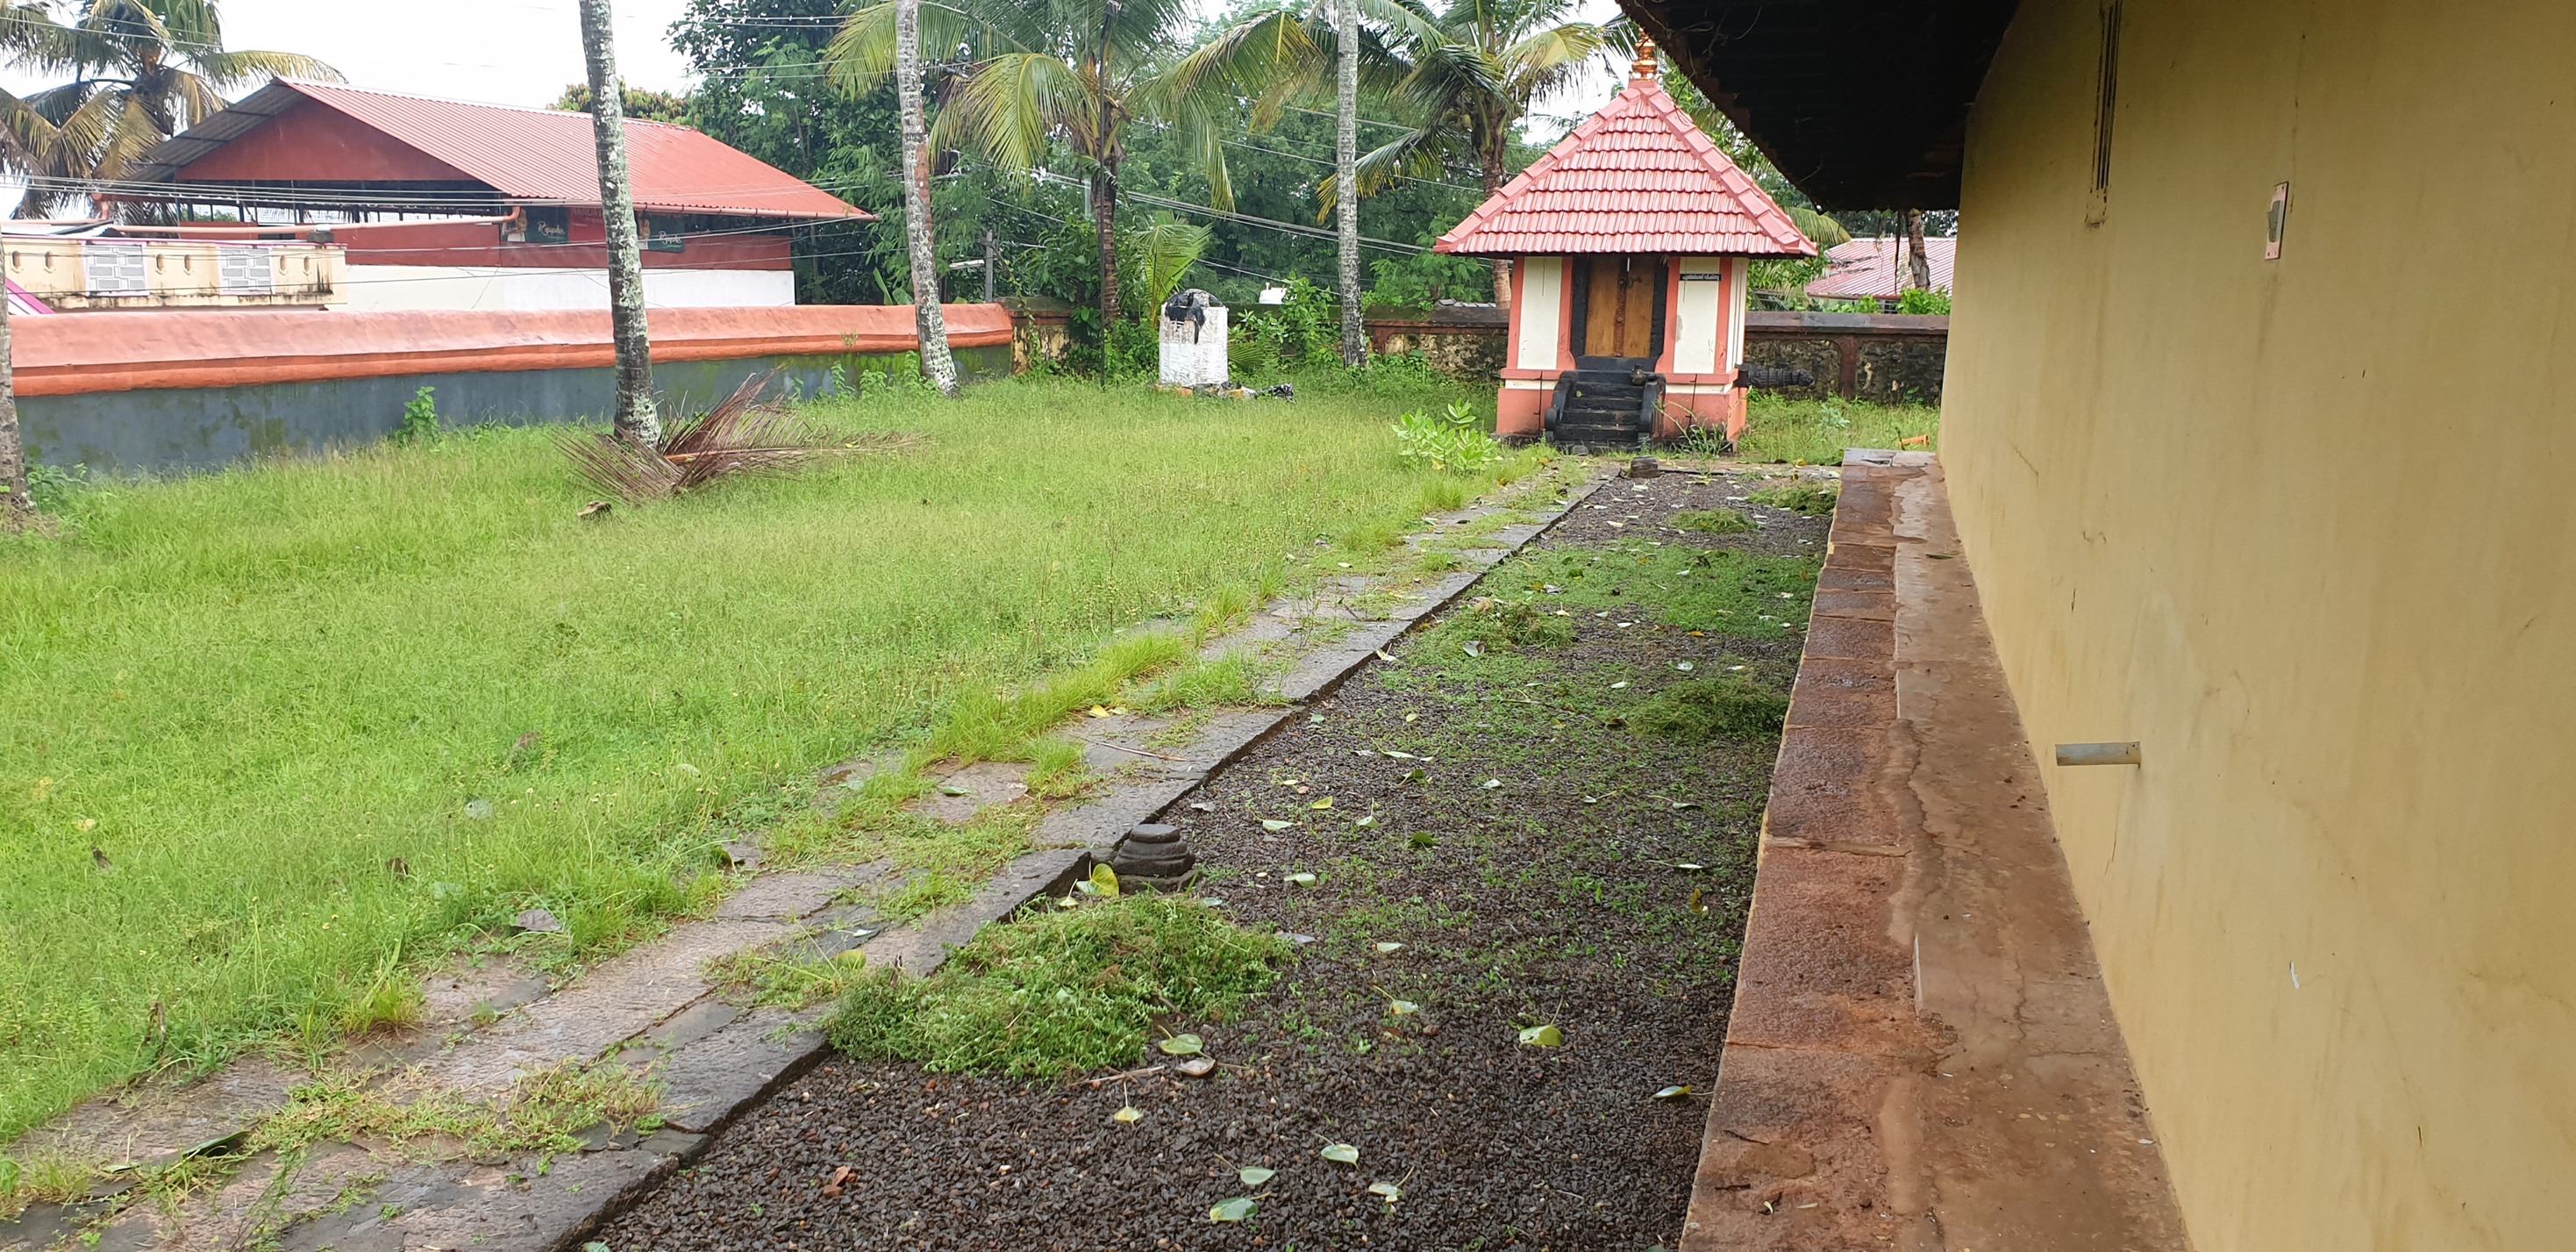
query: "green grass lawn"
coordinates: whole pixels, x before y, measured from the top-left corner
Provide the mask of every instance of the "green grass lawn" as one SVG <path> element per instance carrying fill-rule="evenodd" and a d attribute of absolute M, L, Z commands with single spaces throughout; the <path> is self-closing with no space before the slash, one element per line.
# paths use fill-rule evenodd
<path fill-rule="evenodd" d="M 1926 442 L 1910 446 L 1920 450 L 1937 450 L 1939 408 L 1932 406 L 1879 404 L 1861 401 L 1780 399 L 1756 392 L 1750 401 L 1748 430 L 1739 441 L 1738 458 L 1747 461 L 1839 465 L 1844 448 L 1898 448 L 1905 439 L 1928 437 Z"/>
<path fill-rule="evenodd" d="M 570 928 L 556 959 L 605 952 L 709 898 L 723 830 L 760 817 L 814 769 L 858 751 L 918 740 L 954 701 L 1088 658 L 1117 628 L 1383 550 L 1430 505 L 1459 499 L 1457 481 L 1399 468 L 1388 423 L 1398 412 L 1463 396 L 1433 385 L 1309 386 L 1292 402 L 1198 402 L 1071 380 L 985 384 L 954 405 L 906 394 L 815 407 L 836 424 L 922 431 L 922 446 L 585 521 L 574 516 L 586 497 L 541 431 L 493 431 L 167 482 L 94 488 L 67 500 L 60 536 L 0 540 L 0 1143 L 101 1086 L 158 1068 L 205 1066 L 267 1039 L 326 1042 L 408 965 L 489 940 L 519 908 L 544 905 Z"/>

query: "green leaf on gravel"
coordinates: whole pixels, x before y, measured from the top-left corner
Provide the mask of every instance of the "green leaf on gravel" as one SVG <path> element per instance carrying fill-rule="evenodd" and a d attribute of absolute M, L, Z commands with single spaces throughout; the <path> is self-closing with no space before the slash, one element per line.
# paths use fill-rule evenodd
<path fill-rule="evenodd" d="M 1241 1168 L 1238 1173 L 1239 1180 L 1244 1186 L 1257 1187 L 1265 1184 L 1276 1175 L 1276 1170 L 1258 1166 L 1249 1166 Z"/>
<path fill-rule="evenodd" d="M 1658 1100 L 1668 1100 L 1686 1097 L 1694 1094 L 1694 1090 L 1689 1084 L 1667 1086 L 1655 1092 L 1652 1098 Z"/>
<path fill-rule="evenodd" d="M 968 797 L 974 794 L 971 790 L 959 786 L 943 784 L 939 787 L 939 791 L 945 796 L 954 797 Z"/>
<path fill-rule="evenodd" d="M 1274 832 L 1288 830 L 1296 824 L 1290 821 L 1274 819 L 1265 819 L 1260 823 L 1265 830 Z"/>
<path fill-rule="evenodd" d="M 1390 1207 L 1402 1198 L 1402 1189 L 1398 1184 L 1386 1181 L 1374 1182 L 1368 1189 L 1369 1193 L 1382 1196 Z"/>
<path fill-rule="evenodd" d="M 1360 818 L 1353 825 L 1358 828 L 1366 828 L 1373 827 L 1377 820 L 1374 813 Z"/>
<path fill-rule="evenodd" d="M 1140 1121 L 1143 1116 L 1141 1111 L 1132 1106 L 1124 1106 L 1113 1114 L 1113 1120 L 1123 1124 L 1130 1124 Z"/>
<path fill-rule="evenodd" d="M 1216 1204 L 1210 1211 L 1210 1218 L 1213 1222 L 1226 1223 L 1238 1223 L 1250 1219 L 1257 1210 L 1257 1203 L 1249 1197 L 1239 1197 Z"/>
<path fill-rule="evenodd" d="M 1383 754 L 1390 759 L 1409 760 L 1421 759 L 1413 754 L 1395 750 L 1388 750 Z M 1411 720 L 1415 715 L 1408 714 L 1407 720 Z"/>
<path fill-rule="evenodd" d="M 1501 787 L 1503 784 L 1499 778 L 1490 778 L 1480 785 L 1486 789 L 1493 789 Z"/>
<path fill-rule="evenodd" d="M 1312 810 L 1328 810 L 1334 807 L 1334 798 L 1329 796 L 1311 803 L 1308 807 Z"/>
<path fill-rule="evenodd" d="M 1381 954 L 1390 954 L 1401 950 L 1407 945 L 1397 941 L 1380 941 L 1375 944 L 1376 950 Z"/>
<path fill-rule="evenodd" d="M 1562 1031 L 1556 1025 L 1542 1025 L 1522 1029 L 1519 1033 L 1519 1042 L 1525 1045 L 1541 1047 L 1556 1047 L 1563 1043 Z"/>
<path fill-rule="evenodd" d="M 1402 781 L 1408 783 L 1418 783 L 1427 781 L 1427 771 L 1418 767 L 1407 772 L 1403 777 Z"/>
<path fill-rule="evenodd" d="M 1418 1012 L 1420 1007 L 1417 1003 L 1405 1000 L 1397 999 L 1389 1001 L 1389 1008 L 1393 1015 L 1400 1016 L 1407 1016 Z"/>
<path fill-rule="evenodd" d="M 1676 869 L 1685 872 L 1699 872 L 1707 868 L 1704 864 L 1698 863 L 1684 862 L 1675 864 Z"/>
<path fill-rule="evenodd" d="M 1344 1143 L 1333 1143 L 1323 1148 L 1319 1154 L 1322 1159 L 1337 1163 L 1355 1165 L 1359 1158 L 1359 1151 L 1356 1146 Z"/>
<path fill-rule="evenodd" d="M 1437 837 L 1429 832 L 1418 832 L 1410 837 L 1410 846 L 1417 849 L 1428 849 L 1437 846 Z"/>
<path fill-rule="evenodd" d="M 1164 1039 L 1157 1045 L 1164 1054 L 1175 1056 L 1196 1056 L 1204 1051 L 1204 1043 L 1201 1037 L 1193 1033 L 1185 1033 Z"/>
<path fill-rule="evenodd" d="M 1312 887 L 1318 883 L 1318 876 L 1310 872 L 1300 872 L 1286 875 L 1284 881 L 1292 885 Z"/>

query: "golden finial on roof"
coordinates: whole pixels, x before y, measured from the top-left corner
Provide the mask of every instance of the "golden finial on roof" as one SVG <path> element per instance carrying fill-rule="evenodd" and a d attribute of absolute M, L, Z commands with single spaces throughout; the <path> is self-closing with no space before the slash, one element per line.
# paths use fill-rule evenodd
<path fill-rule="evenodd" d="M 1636 57 L 1632 67 L 1631 81 L 1655 81 L 1659 76 L 1659 65 L 1656 59 L 1654 46 L 1651 39 L 1640 37 L 1636 47 Z"/>

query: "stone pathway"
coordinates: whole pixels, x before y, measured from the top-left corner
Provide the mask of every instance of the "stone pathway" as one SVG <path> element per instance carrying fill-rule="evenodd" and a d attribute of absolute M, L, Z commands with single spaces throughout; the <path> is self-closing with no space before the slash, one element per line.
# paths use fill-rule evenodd
<path fill-rule="evenodd" d="M 139 1249 L 451 1249 L 551 1251 L 573 1246 L 625 1197 L 692 1156 L 708 1136 L 821 1057 L 823 1004 L 801 1012 L 751 1005 L 708 974 L 722 957 L 784 948 L 827 959 L 856 948 L 871 966 L 927 975 L 980 929 L 1043 896 L 1062 893 L 1130 829 L 1170 809 L 1216 770 L 1287 721 L 1596 491 L 1612 467 L 1566 462 L 1432 523 L 1406 543 L 1453 552 L 1460 568 L 1439 577 L 1329 577 L 1307 598 L 1274 603 L 1202 651 L 1207 660 L 1245 651 L 1276 674 L 1261 693 L 1276 704 L 1202 714 L 1089 716 L 1070 728 L 1107 784 L 1090 800 L 1049 812 L 1034 829 L 1033 852 L 1014 860 L 965 903 L 895 927 L 858 899 L 890 880 L 884 864 L 836 865 L 754 875 L 712 912 L 553 986 L 497 961 L 432 979 L 424 1026 L 406 1037 L 361 1045 L 338 1062 L 404 1088 L 500 1099 L 530 1073 L 612 1057 L 646 1075 L 659 1089 L 661 1126 L 649 1135 L 592 1133 L 584 1152 L 547 1158 L 416 1160 L 397 1144 L 324 1144 L 307 1152 L 234 1159 L 242 1134 L 291 1104 L 293 1088 L 314 1076 L 253 1057 L 182 1089 L 149 1085 L 91 1101 L 12 1147 L 23 1160 L 54 1154 L 119 1163 L 83 1201 L 37 1205 L 0 1229 L 0 1252 L 86 1245 L 111 1252 Z M 916 808 L 959 825 L 985 807 L 1023 801 L 1025 767 L 990 763 L 935 774 L 940 786 Z M 900 758 L 851 760 L 823 773 L 824 802 Z M 190 1161 L 227 1162 L 190 1189 L 140 1188 Z M 1477 535 L 1474 522 L 1517 507 L 1537 518 Z M 733 844 L 738 865 L 757 871 L 757 848 Z"/>

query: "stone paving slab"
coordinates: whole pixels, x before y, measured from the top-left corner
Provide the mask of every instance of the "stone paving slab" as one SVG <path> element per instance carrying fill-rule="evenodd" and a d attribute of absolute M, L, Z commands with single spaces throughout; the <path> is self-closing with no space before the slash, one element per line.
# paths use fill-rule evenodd
<path fill-rule="evenodd" d="M 702 971 L 715 959 L 770 944 L 793 933 L 789 922 L 760 920 L 710 920 L 679 925 L 661 939 L 605 961 L 569 987 L 513 1015 L 425 1066 L 421 1078 L 462 1091 L 498 1091 L 531 1071 L 568 1061 L 587 1061 L 640 1034 L 716 990 Z"/>
<path fill-rule="evenodd" d="M 722 1128 L 739 1111 L 764 1097 L 821 1058 L 825 1043 L 818 1025 L 823 1009 L 795 1015 L 783 1009 L 762 1008 L 738 1016 L 655 1067 L 654 1075 L 663 1085 L 662 1111 L 667 1124 L 684 1131 L 706 1133 Z"/>

